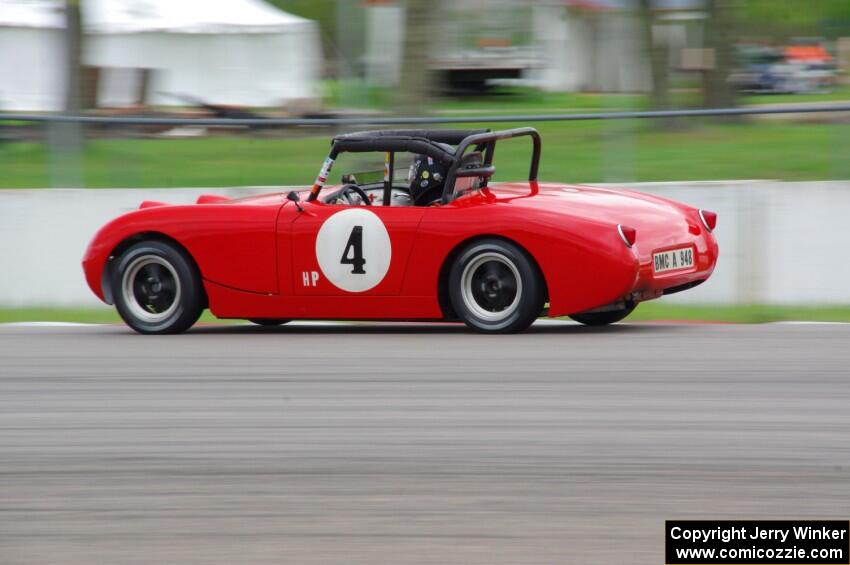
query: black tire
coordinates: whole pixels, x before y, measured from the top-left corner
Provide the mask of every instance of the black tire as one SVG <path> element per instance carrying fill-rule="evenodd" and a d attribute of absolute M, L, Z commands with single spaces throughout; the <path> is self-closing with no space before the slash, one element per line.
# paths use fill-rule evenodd
<path fill-rule="evenodd" d="M 624 319 L 634 311 L 636 304 L 631 304 L 621 309 L 599 312 L 592 312 L 569 315 L 570 318 L 582 324 L 589 326 L 603 326 L 612 324 L 620 321 Z"/>
<path fill-rule="evenodd" d="M 287 319 L 263 318 L 254 318 L 249 320 L 250 322 L 257 325 L 265 327 L 271 327 L 283 325 L 291 321 Z"/>
<path fill-rule="evenodd" d="M 509 242 L 498 239 L 484 239 L 472 243 L 462 250 L 453 263 L 448 278 L 448 291 L 453 309 L 470 328 L 487 333 L 513 333 L 525 330 L 541 315 L 545 301 L 545 286 L 538 268 L 530 257 L 519 247 Z"/>
<path fill-rule="evenodd" d="M 169 243 L 152 240 L 134 244 L 117 259 L 111 273 L 111 283 L 117 311 L 129 327 L 142 334 L 175 334 L 187 330 L 198 320 L 204 308 L 203 290 L 199 273 L 192 259 L 181 249 Z"/>

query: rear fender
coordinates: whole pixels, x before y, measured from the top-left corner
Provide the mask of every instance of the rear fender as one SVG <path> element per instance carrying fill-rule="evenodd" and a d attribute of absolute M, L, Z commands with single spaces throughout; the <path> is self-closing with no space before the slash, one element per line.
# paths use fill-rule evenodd
<path fill-rule="evenodd" d="M 525 213 L 512 213 L 510 209 L 485 207 L 480 214 L 471 211 L 465 219 L 455 215 L 467 214 L 449 206 L 442 210 L 435 210 L 423 219 L 405 278 L 404 294 L 411 296 L 432 296 L 442 288 L 447 271 L 458 249 L 479 237 L 499 237 L 512 242 L 525 250 L 539 267 L 548 291 L 551 316 L 558 316 L 602 306 L 620 299 L 629 293 L 639 275 L 639 262 L 635 252 L 624 245 L 614 225 L 562 214 L 531 217 Z M 449 314 L 444 296 L 442 299 L 444 311 Z"/>

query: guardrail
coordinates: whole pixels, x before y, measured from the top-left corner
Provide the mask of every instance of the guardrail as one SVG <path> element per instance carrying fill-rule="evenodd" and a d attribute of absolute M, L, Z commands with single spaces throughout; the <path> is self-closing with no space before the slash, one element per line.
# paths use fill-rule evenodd
<path fill-rule="evenodd" d="M 218 126 L 302 126 L 393 125 L 522 122 L 527 123 L 542 122 L 600 120 L 708 117 L 782 114 L 799 114 L 841 112 L 850 112 L 850 104 L 809 106 L 780 106 L 668 110 L 660 111 L 637 111 L 572 114 L 536 114 L 457 116 L 384 117 L 312 118 L 191 118 L 104 116 L 49 114 L 0 113 L 0 123 L 12 121 L 36 123 L 73 123 L 111 125 Z"/>

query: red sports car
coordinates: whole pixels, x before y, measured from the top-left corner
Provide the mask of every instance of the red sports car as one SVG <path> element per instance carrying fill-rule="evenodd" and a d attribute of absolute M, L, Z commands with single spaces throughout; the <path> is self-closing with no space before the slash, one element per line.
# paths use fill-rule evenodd
<path fill-rule="evenodd" d="M 541 142 L 537 130 L 524 128 L 505 131 L 403 130 L 352 133 L 333 138 L 330 153 L 311 189 L 235 199 L 204 195 L 192 206 L 148 202 L 107 224 L 94 236 L 82 263 L 89 286 L 106 303 L 113 304 L 129 326 L 142 333 L 178 333 L 192 326 L 206 307 L 217 317 L 247 319 L 262 325 L 277 325 L 295 319 L 462 321 L 477 331 L 499 333 L 523 331 L 540 316 L 568 316 L 588 326 L 610 324 L 629 316 L 639 302 L 696 287 L 712 274 L 718 255 L 714 213 L 646 194 L 537 181 Z M 532 142 L 528 181 L 492 184 L 496 143 L 526 135 Z M 333 167 L 339 158 L 354 159 L 338 185 L 323 189 Z M 354 172 L 373 162 L 372 172 Z"/>

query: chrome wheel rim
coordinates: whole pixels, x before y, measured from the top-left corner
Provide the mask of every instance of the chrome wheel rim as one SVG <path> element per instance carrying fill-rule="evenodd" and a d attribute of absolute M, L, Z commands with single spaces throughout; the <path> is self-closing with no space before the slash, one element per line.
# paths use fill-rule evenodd
<path fill-rule="evenodd" d="M 522 280 L 515 264 L 502 254 L 494 252 L 488 252 L 477 256 L 466 265 L 461 276 L 462 298 L 465 306 L 479 319 L 489 322 L 497 322 L 505 320 L 517 310 L 522 293 Z"/>
<path fill-rule="evenodd" d="M 154 255 L 144 255 L 133 260 L 125 270 L 122 279 L 122 290 L 125 301 L 133 316 L 142 321 L 149 323 L 158 323 L 168 319 L 178 307 L 182 291 L 179 278 L 173 266 L 164 258 Z"/>

